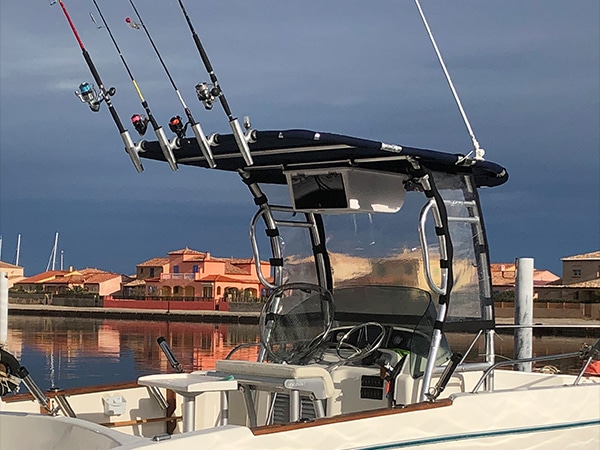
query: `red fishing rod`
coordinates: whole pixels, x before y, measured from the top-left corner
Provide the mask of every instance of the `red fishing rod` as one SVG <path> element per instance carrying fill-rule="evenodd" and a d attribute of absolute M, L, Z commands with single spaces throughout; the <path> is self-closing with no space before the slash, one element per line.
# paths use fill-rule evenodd
<path fill-rule="evenodd" d="M 252 165 L 253 161 L 248 144 L 252 136 L 249 123 L 247 125 L 247 133 L 244 132 L 237 118 L 233 116 L 230 108 L 205 50 L 199 37 L 196 32 L 184 6 L 181 0 L 177 0 L 184 15 L 201 58 L 208 74 L 211 80 L 212 85 L 203 82 L 196 85 L 196 91 L 198 98 L 204 105 L 206 109 L 211 109 L 215 99 L 218 99 L 227 117 L 239 150 L 241 153 L 247 165 Z"/>
<path fill-rule="evenodd" d="M 101 103 L 105 102 L 122 138 L 126 151 L 129 155 L 134 166 L 138 172 L 143 172 L 143 167 L 139 155 L 143 150 L 139 144 L 134 143 L 128 131 L 123 125 L 111 101 L 111 97 L 116 93 L 116 89 L 112 87 L 106 90 L 99 74 L 77 31 L 65 6 L 63 0 L 57 0 L 82 51 L 82 54 L 91 72 L 97 86 L 100 92 L 100 97 L 93 86 L 86 82 L 80 83 L 79 90 L 75 92 L 82 102 L 87 103 L 92 111 L 96 112 L 99 111 Z"/>

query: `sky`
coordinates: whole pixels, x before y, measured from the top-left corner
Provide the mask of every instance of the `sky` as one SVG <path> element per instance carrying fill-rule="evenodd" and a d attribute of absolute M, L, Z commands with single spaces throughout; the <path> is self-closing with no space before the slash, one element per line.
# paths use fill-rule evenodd
<path fill-rule="evenodd" d="M 57 231 L 65 268 L 93 267 L 125 274 L 135 273 L 136 264 L 186 246 L 218 256 L 250 257 L 248 226 L 255 208 L 249 193 L 236 175 L 182 166 L 173 173 L 165 163 L 144 161 L 145 172 L 138 174 L 129 160 L 105 104 L 94 114 L 73 93 L 82 81 L 94 81 L 60 7 L 45 0 L 0 3 L 0 230 L 3 262 L 15 263 L 18 234 L 21 238 L 19 261 L 28 277 L 46 270 Z M 520 257 L 534 257 L 536 267 L 561 275 L 561 257 L 600 250 L 600 3 L 596 0 L 440 1 L 420 0 L 479 144 L 486 150 L 485 158 L 507 167 L 511 178 L 504 186 L 480 191 L 492 262 L 511 262 Z M 455 153 L 468 153 L 473 147 L 414 4 L 411 0 L 367 2 L 348 0 L 285 2 L 269 0 L 189 1 L 185 4 L 235 116 L 249 115 L 255 130 L 303 128 Z M 226 117 L 218 106 L 206 112 L 195 96 L 194 85 L 208 79 L 177 1 L 135 0 L 135 4 L 182 95 L 206 133 L 229 133 Z M 184 112 L 144 33 L 127 27 L 125 17 L 136 18 L 128 1 L 97 0 L 132 73 L 157 120 L 168 130 L 168 118 Z M 142 112 L 140 102 L 110 38 L 90 20 L 90 11 L 100 21 L 92 0 L 65 0 L 65 5 L 105 85 L 118 89 L 112 101 L 126 127 L 132 114 Z M 133 138 L 140 139 L 130 125 Z"/>

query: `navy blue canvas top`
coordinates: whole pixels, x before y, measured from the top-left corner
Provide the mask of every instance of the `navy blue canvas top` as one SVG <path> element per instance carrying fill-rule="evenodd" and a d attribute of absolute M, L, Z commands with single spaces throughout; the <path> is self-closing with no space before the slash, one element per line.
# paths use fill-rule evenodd
<path fill-rule="evenodd" d="M 286 184 L 283 170 L 330 167 L 356 167 L 389 172 L 406 173 L 410 164 L 406 158 L 418 160 L 419 164 L 429 169 L 453 173 L 473 173 L 477 187 L 501 185 L 509 178 L 505 168 L 493 162 L 467 159 L 462 155 L 395 145 L 331 133 L 323 133 L 305 130 L 284 130 L 280 131 L 253 131 L 254 142 L 248 144 L 255 164 L 250 167 L 246 165 L 237 147 L 232 134 L 217 135 L 217 145 L 211 147 L 218 170 L 235 171 L 243 169 L 251 173 L 255 182 Z M 178 164 L 208 167 L 207 161 L 202 155 L 195 138 L 180 139 L 180 149 L 173 150 Z M 166 161 L 157 141 L 145 141 L 139 157 L 161 161 Z"/>

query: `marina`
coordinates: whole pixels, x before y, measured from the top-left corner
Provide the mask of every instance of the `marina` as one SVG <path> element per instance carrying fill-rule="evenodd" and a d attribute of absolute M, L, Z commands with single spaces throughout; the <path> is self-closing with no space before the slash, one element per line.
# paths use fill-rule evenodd
<path fill-rule="evenodd" d="M 98 28 L 107 32 L 145 111 L 130 118 L 141 140 L 136 142 L 121 120 L 113 99 L 117 90 L 105 84 L 63 0 L 52 2 L 64 17 L 94 82 L 82 82 L 74 93 L 86 109 L 109 112 L 127 159 L 139 174 L 149 162 L 179 175 L 185 166 L 225 187 L 234 175 L 247 191 L 249 238 L 252 255 L 244 264 L 251 265 L 258 281 L 248 288 L 246 299 L 262 297 L 260 313 L 235 311 L 228 300 L 221 311 L 179 311 L 157 299 L 155 311 L 120 308 L 77 308 L 46 305 L 12 306 L 9 310 L 8 345 L 0 349 L 0 447 L 10 449 L 183 450 L 199 448 L 240 449 L 320 448 L 347 450 L 407 448 L 434 449 L 516 448 L 595 449 L 600 445 L 600 335 L 594 322 L 582 329 L 582 320 L 537 325 L 533 318 L 533 258 L 515 260 L 514 323 L 496 315 L 483 191 L 501 192 L 510 175 L 503 163 L 492 161 L 478 141 L 419 1 L 415 0 L 416 18 L 422 22 L 471 144 L 458 153 L 448 141 L 440 151 L 401 134 L 369 138 L 298 124 L 293 127 L 255 128 L 248 117 L 238 118 L 231 108 L 194 24 L 200 17 L 190 16 L 181 0 L 174 7 L 183 17 L 208 80 L 195 85 L 196 96 L 207 111 L 215 108 L 229 132 L 207 134 L 191 114 L 133 0 L 128 1 L 135 14 L 125 19 L 130 28 L 143 32 L 188 117 L 173 116 L 169 122 L 170 138 L 153 114 L 97 2 Z M 180 292 L 178 264 L 172 286 L 159 291 L 174 295 Z M 190 273 L 202 273 L 211 259 L 202 257 Z M 591 302 L 576 313 L 591 314 L 597 310 Z M 559 330 L 576 331 L 577 336 L 555 336 Z M 151 129 L 152 137 L 141 139 Z"/>

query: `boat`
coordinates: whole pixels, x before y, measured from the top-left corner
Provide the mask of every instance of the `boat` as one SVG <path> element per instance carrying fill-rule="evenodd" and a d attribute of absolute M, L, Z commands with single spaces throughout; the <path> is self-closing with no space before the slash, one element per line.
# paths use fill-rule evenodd
<path fill-rule="evenodd" d="M 129 156 L 166 163 L 237 173 L 249 191 L 257 212 L 248 221 L 254 262 L 269 261 L 272 270 L 268 278 L 257 268 L 266 299 L 259 318 L 259 341 L 242 344 L 211 370 L 184 372 L 164 337 L 156 340 L 173 367 L 173 372 L 142 376 L 133 383 L 41 392 L 30 373 L 12 354 L 0 349 L 1 386 L 0 417 L 0 449 L 185 449 L 200 448 L 263 449 L 524 448 L 597 449 L 600 445 L 600 379 L 589 369 L 600 354 L 600 340 L 571 353 L 506 360 L 495 354 L 496 331 L 488 246 L 479 189 L 499 187 L 509 179 L 505 167 L 484 159 L 481 152 L 457 154 L 313 130 L 293 129 L 263 131 L 232 126 L 232 134 L 210 136 L 208 153 L 196 137 L 180 137 L 170 156 L 163 140 L 149 141 Z M 519 370 L 521 365 L 576 357 L 581 359 L 581 369 L 572 374 L 538 370 Z M 473 341 L 464 355 L 452 349 L 445 335 L 450 332 L 472 333 Z M 257 361 L 238 360 L 239 348 L 257 347 Z M 30 393 L 14 393 L 24 383 Z"/>

